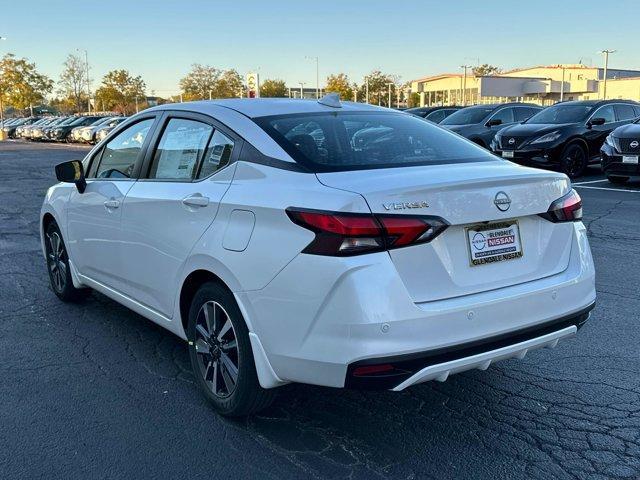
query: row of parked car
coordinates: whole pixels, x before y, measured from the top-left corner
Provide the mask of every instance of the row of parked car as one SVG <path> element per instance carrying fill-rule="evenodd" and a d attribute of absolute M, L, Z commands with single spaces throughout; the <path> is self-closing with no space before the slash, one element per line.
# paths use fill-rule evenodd
<path fill-rule="evenodd" d="M 14 118 L 5 121 L 3 129 L 8 138 L 18 138 L 37 141 L 46 141 L 73 142 L 94 144 L 106 137 L 108 133 L 126 118 L 122 116 L 108 115 L 75 115 L 55 117 L 57 116 L 41 117 L 35 116 L 23 118 Z"/>
<path fill-rule="evenodd" d="M 545 108 L 537 105 L 524 103 L 509 103 L 461 107 L 449 106 L 408 109 L 407 112 L 436 123 L 465 137 L 501 157 L 517 163 L 546 168 L 559 169 L 572 178 L 582 176 L 589 165 L 599 164 L 610 181 L 614 183 L 625 183 L 629 178 L 640 174 L 638 159 L 640 152 L 640 103 L 630 100 L 565 101 Z"/>

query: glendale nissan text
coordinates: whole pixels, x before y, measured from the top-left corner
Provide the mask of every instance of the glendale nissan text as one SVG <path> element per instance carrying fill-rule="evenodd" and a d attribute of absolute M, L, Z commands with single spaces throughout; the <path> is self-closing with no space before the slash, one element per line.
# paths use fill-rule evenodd
<path fill-rule="evenodd" d="M 369 105 L 339 101 L 335 94 L 316 101 L 280 99 L 235 99 L 169 104 L 145 110 L 120 124 L 83 159 L 56 165 L 57 184 L 48 189 L 41 212 L 41 239 L 53 291 L 63 301 L 82 300 L 93 288 L 185 339 L 197 383 L 218 412 L 225 415 L 246 415 L 268 406 L 278 385 L 297 382 L 333 387 L 401 390 L 428 380 L 445 381 L 449 375 L 470 369 L 486 369 L 497 360 L 522 357 L 535 348 L 550 347 L 578 332 L 595 303 L 594 266 L 582 217 L 582 201 L 564 174 L 522 167 L 505 161 L 458 135 L 413 115 Z"/>

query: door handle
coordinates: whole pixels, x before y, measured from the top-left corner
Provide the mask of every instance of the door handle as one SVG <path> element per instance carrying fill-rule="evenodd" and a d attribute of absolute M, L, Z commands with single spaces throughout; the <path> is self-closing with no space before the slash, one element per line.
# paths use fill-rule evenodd
<path fill-rule="evenodd" d="M 104 202 L 104 204 L 105 208 L 110 209 L 116 209 L 119 207 L 120 203 L 119 201 L 114 199 L 111 199 Z"/>
<path fill-rule="evenodd" d="M 205 197 L 200 194 L 194 194 L 183 199 L 182 202 L 185 205 L 191 207 L 204 207 L 208 206 L 209 202 L 209 198 Z"/>

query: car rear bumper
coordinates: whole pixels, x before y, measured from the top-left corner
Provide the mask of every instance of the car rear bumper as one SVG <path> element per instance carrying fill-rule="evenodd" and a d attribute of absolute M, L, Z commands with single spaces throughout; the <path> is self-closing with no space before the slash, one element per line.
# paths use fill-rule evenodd
<path fill-rule="evenodd" d="M 521 355 L 530 349 L 554 345 L 556 341 L 574 333 L 595 301 L 595 272 L 584 225 L 578 221 L 574 226 L 569 264 L 563 272 L 543 278 L 494 290 L 441 300 L 419 303 L 413 302 L 387 252 L 342 259 L 301 254 L 286 267 L 262 290 L 235 292 L 250 325 L 250 330 L 259 338 L 271 368 L 279 380 L 338 387 L 403 389 L 412 384 L 433 379 L 443 379 L 450 374 L 472 368 L 482 368 L 497 360 Z M 399 360 L 402 375 L 385 382 L 375 378 L 353 378 L 356 368 L 363 365 L 376 365 Z"/>

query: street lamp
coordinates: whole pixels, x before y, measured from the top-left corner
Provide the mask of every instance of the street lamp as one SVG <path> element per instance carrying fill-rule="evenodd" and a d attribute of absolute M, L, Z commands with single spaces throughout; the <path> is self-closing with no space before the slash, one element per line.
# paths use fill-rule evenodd
<path fill-rule="evenodd" d="M 87 103 L 88 113 L 91 113 L 91 94 L 90 87 L 89 72 L 88 53 L 86 49 L 85 50 L 79 49 L 75 49 L 79 52 L 84 52 L 85 58 L 86 78 L 87 88 L 87 92 L 88 98 Z"/>
<path fill-rule="evenodd" d="M 391 89 L 392 85 L 396 85 L 392 82 L 389 82 L 387 83 L 388 87 L 388 108 L 391 108 Z"/>
<path fill-rule="evenodd" d="M 603 100 L 606 100 L 607 75 L 609 54 L 617 52 L 615 51 L 617 50 L 612 50 L 606 49 L 599 52 L 600 53 L 604 55 L 604 75 L 603 96 Z"/>
<path fill-rule="evenodd" d="M 300 85 L 300 98 L 303 99 L 304 89 L 304 85 L 307 83 L 305 82 L 300 81 L 299 83 Z"/>
<path fill-rule="evenodd" d="M 466 64 L 459 67 L 464 70 L 463 79 L 463 85 L 462 100 L 463 106 L 466 106 L 466 88 L 467 70 L 468 68 L 472 68 L 472 66 L 466 65 Z"/>
<path fill-rule="evenodd" d="M 369 103 L 369 78 L 367 75 L 365 78 L 366 87 L 365 94 L 365 101 L 368 105 Z"/>
<path fill-rule="evenodd" d="M 319 75 L 319 57 L 315 56 L 305 56 L 305 59 L 311 60 L 315 60 L 316 64 L 316 96 L 318 100 L 320 97 Z"/>

